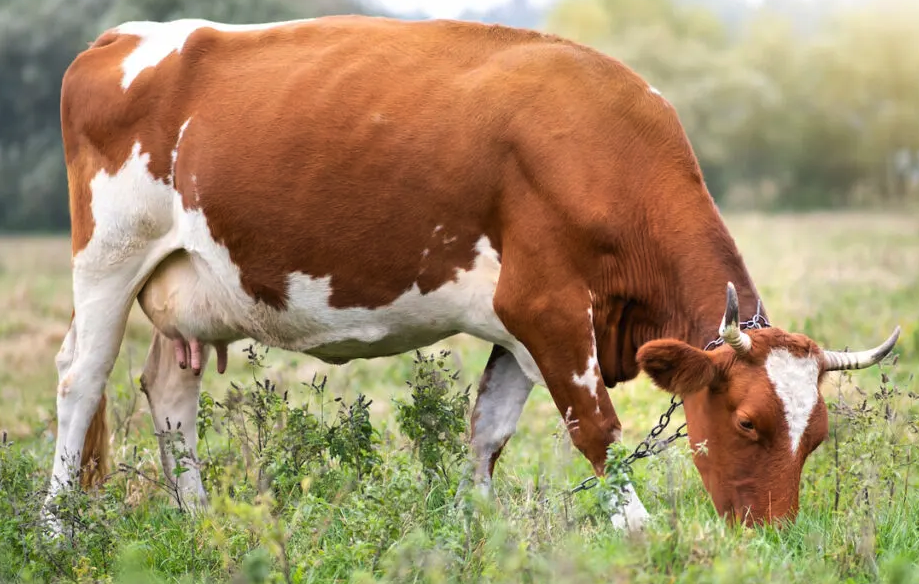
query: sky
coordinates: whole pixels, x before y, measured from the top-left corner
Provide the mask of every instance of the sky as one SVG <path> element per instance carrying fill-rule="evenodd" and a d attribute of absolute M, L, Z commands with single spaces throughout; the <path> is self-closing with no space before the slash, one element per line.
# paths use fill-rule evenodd
<path fill-rule="evenodd" d="M 482 10 L 508 3 L 512 0 L 375 0 L 378 4 L 398 13 L 404 13 L 420 11 L 436 18 L 456 18 L 466 9 Z M 540 7 L 550 4 L 556 0 L 529 0 L 530 4 Z M 761 0 L 743 0 L 755 4 Z M 805 2 L 813 0 L 797 0 Z"/>
<path fill-rule="evenodd" d="M 420 11 L 436 18 L 455 18 L 467 9 L 482 10 L 505 4 L 509 0 L 377 0 L 378 4 L 393 11 L 402 13 Z M 537 6 L 543 6 L 548 4 L 553 0 L 530 0 L 530 4 Z"/>

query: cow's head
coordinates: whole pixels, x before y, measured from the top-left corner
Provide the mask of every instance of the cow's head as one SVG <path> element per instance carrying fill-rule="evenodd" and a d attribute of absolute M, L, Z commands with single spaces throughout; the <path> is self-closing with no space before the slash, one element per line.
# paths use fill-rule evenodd
<path fill-rule="evenodd" d="M 805 335 L 788 333 L 777 328 L 769 328 L 741 331 L 738 322 L 738 301 L 733 285 L 728 284 L 727 308 L 720 329 L 723 344 L 714 350 L 704 351 L 677 340 L 661 339 L 644 344 L 638 352 L 638 362 L 659 387 L 683 398 L 689 438 L 695 451 L 694 461 L 719 514 L 750 524 L 781 519 L 793 520 L 797 512 L 801 471 L 807 457 L 828 435 L 827 407 L 817 387 L 826 371 L 863 368 L 877 363 L 892 350 L 899 334 L 899 326 L 882 345 L 870 350 L 852 353 L 825 351 Z"/>

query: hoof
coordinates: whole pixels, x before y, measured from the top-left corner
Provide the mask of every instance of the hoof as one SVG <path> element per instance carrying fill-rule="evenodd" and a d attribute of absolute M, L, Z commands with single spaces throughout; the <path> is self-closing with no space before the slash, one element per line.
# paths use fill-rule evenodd
<path fill-rule="evenodd" d="M 626 500 L 624 504 L 616 513 L 611 516 L 611 521 L 614 528 L 618 530 L 626 530 L 631 533 L 636 533 L 642 531 L 650 518 L 649 514 L 636 494 L 632 485 L 627 485 L 625 494 Z"/>

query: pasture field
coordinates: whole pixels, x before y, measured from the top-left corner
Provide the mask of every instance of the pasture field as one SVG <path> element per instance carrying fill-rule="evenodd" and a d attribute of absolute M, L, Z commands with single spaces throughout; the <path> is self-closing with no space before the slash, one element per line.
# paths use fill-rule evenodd
<path fill-rule="evenodd" d="M 63 500 L 67 534 L 59 544 L 43 540 L 36 515 L 52 464 L 56 375 L 53 360 L 70 318 L 69 243 L 63 238 L 0 238 L 0 429 L 7 433 L 0 451 L 0 582 L 520 582 L 755 583 L 919 582 L 919 381 L 913 376 L 919 366 L 919 214 L 806 214 L 726 216 L 775 326 L 806 333 L 828 348 L 875 346 L 898 324 L 903 327 L 894 362 L 849 375 L 831 374 L 821 390 L 830 406 L 831 436 L 808 460 L 803 477 L 798 522 L 784 529 L 728 527 L 716 516 L 683 440 L 659 457 L 635 463 L 635 487 L 654 519 L 642 534 L 626 535 L 610 528 L 603 486 L 565 498 L 562 492 L 590 474 L 588 464 L 570 444 L 547 390 L 537 386 L 495 472 L 495 501 L 468 494 L 457 499 L 466 419 L 464 389 L 471 384 L 470 403 L 490 346 L 461 336 L 425 350 L 421 365 L 414 354 L 331 367 L 317 360 L 274 350 L 246 357 L 247 342 L 231 346 L 229 371 L 220 377 L 211 361 L 204 378 L 200 455 L 212 504 L 207 511 L 191 514 L 177 510 L 160 484 L 159 451 L 144 397 L 137 389 L 151 328 L 136 307 L 108 390 L 114 473 L 103 488 Z M 609 391 L 624 426 L 625 446 L 634 447 L 666 408 L 670 398 L 642 377 Z M 454 382 L 441 370 L 459 371 Z M 443 446 L 424 439 L 436 434 Z"/>

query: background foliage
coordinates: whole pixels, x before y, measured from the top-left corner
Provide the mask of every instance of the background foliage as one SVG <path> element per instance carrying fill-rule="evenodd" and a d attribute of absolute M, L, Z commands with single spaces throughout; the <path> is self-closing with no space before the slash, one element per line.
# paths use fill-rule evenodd
<path fill-rule="evenodd" d="M 919 193 L 919 37 L 919 4 L 911 0 L 826 1 L 763 0 L 756 9 L 736 0 L 563 0 L 550 15 L 548 28 L 595 46 L 627 63 L 661 91 L 677 108 L 701 161 L 710 188 L 719 202 L 758 208 L 806 208 L 915 202 Z"/>
<path fill-rule="evenodd" d="M 359 0 L 222 0 L 211 2 L 192 0 L 0 0 L 0 230 L 59 230 L 69 228 L 66 175 L 61 144 L 59 108 L 61 78 L 72 59 L 107 28 L 129 20 L 167 20 L 188 17 L 197 17 L 234 23 L 284 20 L 338 13 L 366 13 Z"/>
<path fill-rule="evenodd" d="M 466 12 L 464 18 L 542 28 L 590 44 L 628 63 L 656 87 L 676 106 L 701 160 L 710 189 L 721 205 L 762 209 L 804 209 L 866 205 L 919 205 L 919 3 L 907 0 L 560 0 L 541 10 L 522 0 L 512 0 L 489 12 Z M 357 0 L 59 0 L 0 0 L 0 230 L 64 230 L 68 228 L 66 176 L 61 153 L 58 103 L 61 76 L 74 55 L 108 27 L 127 20 L 201 17 L 230 22 L 256 22 L 339 13 L 384 13 L 378 5 Z"/>

